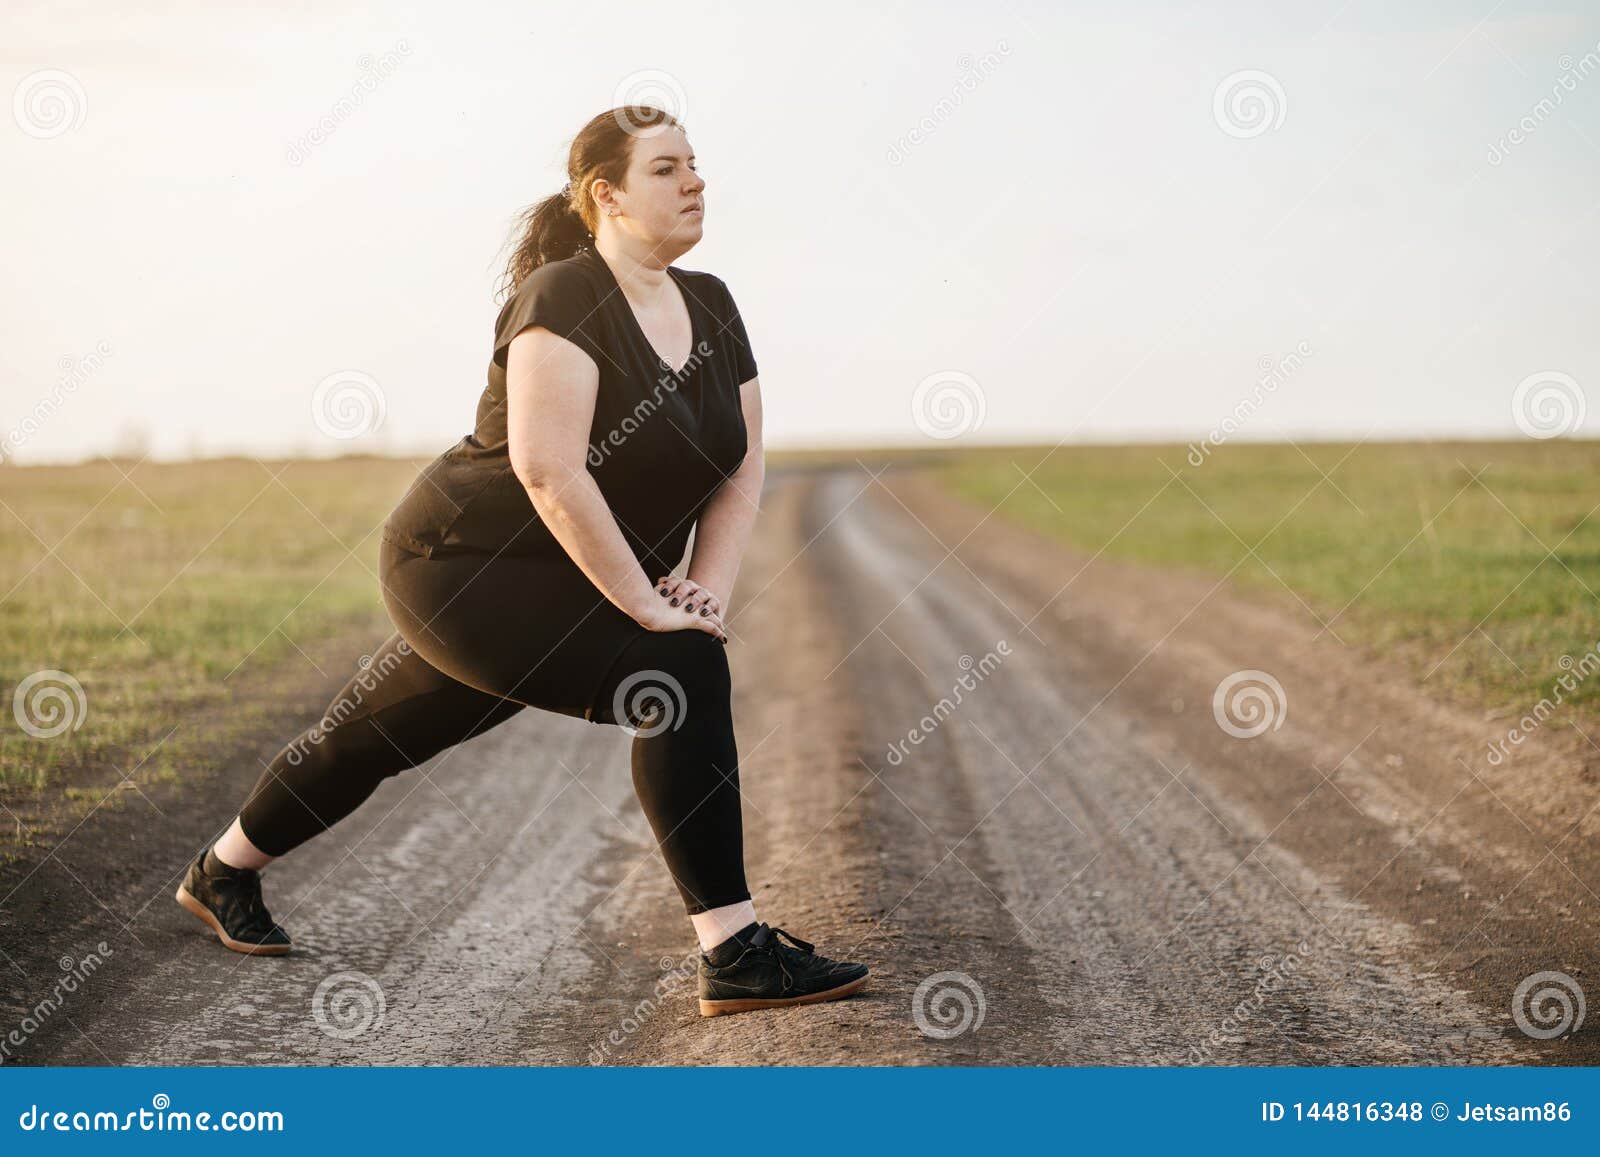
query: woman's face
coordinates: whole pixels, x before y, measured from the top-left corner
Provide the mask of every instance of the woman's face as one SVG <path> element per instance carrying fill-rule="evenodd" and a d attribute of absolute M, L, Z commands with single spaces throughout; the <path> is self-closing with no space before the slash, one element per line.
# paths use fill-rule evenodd
<path fill-rule="evenodd" d="M 656 125 L 640 130 L 633 142 L 632 155 L 622 188 L 612 188 L 611 195 L 621 212 L 611 218 L 612 223 L 653 250 L 671 254 L 669 261 L 699 242 L 703 231 L 705 181 L 695 172 L 692 150 L 681 127 Z"/>

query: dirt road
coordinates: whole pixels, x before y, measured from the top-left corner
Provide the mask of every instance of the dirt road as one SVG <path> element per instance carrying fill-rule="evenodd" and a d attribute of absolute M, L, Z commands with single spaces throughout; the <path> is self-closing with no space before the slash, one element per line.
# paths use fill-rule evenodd
<path fill-rule="evenodd" d="M 1063 1064 L 1594 1063 L 1600 1056 L 1595 1025 L 1545 1041 L 1519 1029 L 1511 1007 L 1519 982 L 1543 971 L 1595 990 L 1600 876 L 1592 775 L 1532 751 L 1496 769 L 1481 754 L 1501 724 L 1423 699 L 1395 672 L 1350 651 L 1283 600 L 1264 606 L 1201 576 L 1159 574 L 1088 559 L 947 497 L 911 470 L 773 471 L 758 533 L 741 574 L 732 648 L 751 880 L 762 917 L 874 968 L 872 985 L 855 999 L 809 1009 L 703 1020 L 694 1013 L 691 938 L 631 795 L 624 733 L 532 710 L 386 785 L 361 811 L 268 871 L 265 898 L 299 946 L 288 958 L 255 959 L 226 952 L 170 900 L 187 850 L 225 823 L 257 769 L 243 764 L 211 786 L 85 825 L 46 859 L 6 880 L 0 922 L 8 1030 L 102 940 L 110 954 L 10 1049 L 14 1063 L 261 1064 Z M 1219 726 L 1213 692 L 1241 670 L 1271 674 L 1263 733 L 1244 738 Z M 1228 718 L 1234 733 L 1258 729 L 1249 715 Z"/>

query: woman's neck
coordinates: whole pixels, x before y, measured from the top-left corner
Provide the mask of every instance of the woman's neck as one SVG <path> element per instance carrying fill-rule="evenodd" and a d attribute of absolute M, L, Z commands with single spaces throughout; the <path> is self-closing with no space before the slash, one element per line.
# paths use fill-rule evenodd
<path fill-rule="evenodd" d="M 636 252 L 636 243 L 624 239 L 610 231 L 604 230 L 596 238 L 594 247 L 607 264 L 619 286 L 630 299 L 646 304 L 657 301 L 662 293 L 668 291 L 667 282 L 670 276 L 666 269 L 675 255 L 659 250 L 653 253 L 648 250 Z"/>

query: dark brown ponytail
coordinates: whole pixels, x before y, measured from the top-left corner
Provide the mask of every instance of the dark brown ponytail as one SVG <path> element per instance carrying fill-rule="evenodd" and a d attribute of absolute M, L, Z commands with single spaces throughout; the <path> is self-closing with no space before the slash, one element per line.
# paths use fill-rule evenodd
<path fill-rule="evenodd" d="M 636 105 L 615 107 L 592 118 L 572 141 L 567 161 L 568 185 L 561 191 L 531 205 L 519 215 L 512 237 L 520 238 L 507 265 L 499 292 L 502 298 L 511 294 L 531 272 L 547 262 L 564 259 L 591 245 L 598 222 L 598 211 L 590 192 L 594 181 L 601 178 L 621 188 L 638 131 L 654 125 L 680 125 L 671 114 L 652 106 Z"/>

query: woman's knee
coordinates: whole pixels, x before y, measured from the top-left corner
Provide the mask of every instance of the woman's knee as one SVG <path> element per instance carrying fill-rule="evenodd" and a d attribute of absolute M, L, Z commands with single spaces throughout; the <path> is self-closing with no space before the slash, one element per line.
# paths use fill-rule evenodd
<path fill-rule="evenodd" d="M 641 636 L 625 651 L 607 686 L 604 705 L 616 721 L 637 723 L 658 706 L 669 714 L 662 723 L 675 729 L 690 718 L 705 715 L 721 718 L 727 714 L 731 690 L 731 677 L 725 646 L 710 634 L 693 628 L 670 632 L 650 632 Z"/>

